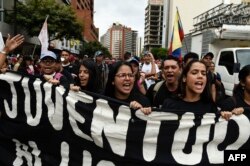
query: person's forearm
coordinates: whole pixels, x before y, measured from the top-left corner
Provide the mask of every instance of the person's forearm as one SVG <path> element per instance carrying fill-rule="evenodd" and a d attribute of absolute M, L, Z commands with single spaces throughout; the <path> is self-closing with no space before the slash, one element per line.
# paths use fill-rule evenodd
<path fill-rule="evenodd" d="M 0 67 L 1 69 L 6 59 L 8 52 L 7 53 L 6 49 L 4 49 L 0 51 Z"/>

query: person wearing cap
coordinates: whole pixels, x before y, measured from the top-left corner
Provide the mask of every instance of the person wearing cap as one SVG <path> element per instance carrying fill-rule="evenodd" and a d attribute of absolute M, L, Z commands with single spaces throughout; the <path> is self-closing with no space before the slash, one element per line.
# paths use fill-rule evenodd
<path fill-rule="evenodd" d="M 139 71 L 139 58 L 135 56 L 132 56 L 131 58 L 126 61 L 130 63 L 132 67 L 133 73 L 135 76 L 134 89 L 135 91 L 144 95 L 146 94 L 146 88 L 145 77 L 145 73 Z"/>
<path fill-rule="evenodd" d="M 99 50 L 100 51 L 96 51 L 94 56 L 94 60 L 97 65 L 98 69 L 99 76 L 101 83 L 101 90 L 102 88 L 104 92 L 108 79 L 109 68 L 108 66 L 105 62 L 104 59 L 104 54 L 103 52 Z"/>
<path fill-rule="evenodd" d="M 207 67 L 209 67 L 214 57 L 214 54 L 211 52 L 206 53 L 203 57 L 202 60 L 203 61 L 204 61 Z"/>
<path fill-rule="evenodd" d="M 206 70 L 208 71 L 207 76 L 208 74 L 208 83 L 210 87 L 211 91 L 211 94 L 214 102 L 216 102 L 216 80 L 213 73 L 210 70 Z M 211 65 L 212 59 L 213 61 L 214 54 L 211 52 L 206 53 L 202 58 L 202 61 L 205 63 L 207 68 L 209 68 Z"/>
<path fill-rule="evenodd" d="M 154 57 L 152 53 L 148 52 L 147 51 L 144 55 L 144 65 L 143 63 L 141 71 L 145 73 L 146 75 L 146 80 L 145 80 L 147 87 L 147 89 L 153 84 L 156 82 L 154 81 L 158 79 L 158 74 L 160 71 L 158 67 L 155 63 Z"/>
<path fill-rule="evenodd" d="M 15 36 L 11 38 L 9 34 L 8 35 L 5 45 L 1 51 L 0 49 L 0 67 L 1 69 L 3 64 L 4 64 L 8 54 L 10 54 L 8 53 L 14 50 L 24 42 L 24 36 L 20 34 L 18 34 Z"/>
<path fill-rule="evenodd" d="M 55 53 L 51 51 L 45 51 L 41 53 L 40 60 L 41 72 L 42 80 L 46 80 L 48 82 L 53 84 L 54 85 L 60 85 L 64 86 L 64 88 L 68 89 L 69 87 L 69 83 L 65 76 L 60 73 L 61 72 L 56 72 L 56 68 L 55 66 L 57 59 L 57 57 Z"/>

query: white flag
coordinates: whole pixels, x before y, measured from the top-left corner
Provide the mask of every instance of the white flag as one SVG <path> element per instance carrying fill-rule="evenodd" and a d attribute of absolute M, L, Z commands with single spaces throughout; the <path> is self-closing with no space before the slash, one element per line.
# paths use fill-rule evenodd
<path fill-rule="evenodd" d="M 43 51 L 47 51 L 48 50 L 49 42 L 48 37 L 48 33 L 47 22 L 48 16 L 47 16 L 44 23 L 42 28 L 40 32 L 38 37 L 41 43 L 41 49 L 42 53 Z"/>
<path fill-rule="evenodd" d="M 3 49 L 5 45 L 5 44 L 3 40 L 2 33 L 0 31 L 0 50 L 4 50 Z"/>

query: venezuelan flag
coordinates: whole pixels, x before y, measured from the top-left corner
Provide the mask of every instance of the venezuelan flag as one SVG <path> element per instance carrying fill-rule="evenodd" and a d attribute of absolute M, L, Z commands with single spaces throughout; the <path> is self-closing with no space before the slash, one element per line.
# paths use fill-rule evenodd
<path fill-rule="evenodd" d="M 175 18 L 173 29 L 170 45 L 169 50 L 169 55 L 171 55 L 179 58 L 179 59 L 183 58 L 181 56 L 181 53 L 182 41 L 184 37 L 184 33 L 180 18 L 178 10 L 177 11 Z"/>

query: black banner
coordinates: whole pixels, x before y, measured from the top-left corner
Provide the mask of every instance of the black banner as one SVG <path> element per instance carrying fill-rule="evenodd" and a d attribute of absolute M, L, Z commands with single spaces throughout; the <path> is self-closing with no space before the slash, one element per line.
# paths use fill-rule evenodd
<path fill-rule="evenodd" d="M 138 110 L 131 110 L 126 103 L 122 103 L 113 99 L 87 92 L 74 92 L 65 90 L 63 87 L 57 87 L 42 81 L 38 78 L 32 77 L 25 77 L 16 73 L 0 74 L 0 109 L 1 113 L 0 124 L 0 165 L 48 165 L 63 166 L 72 165 L 76 166 L 105 165 L 161 165 L 178 164 L 182 165 L 213 164 L 220 164 L 224 163 L 224 150 L 250 149 L 249 139 L 250 133 L 250 128 L 249 117 L 244 115 L 234 116 L 229 121 L 225 121 L 216 114 L 199 112 L 195 114 L 190 112 L 164 111 L 156 110 L 149 115 L 145 115 Z"/>

